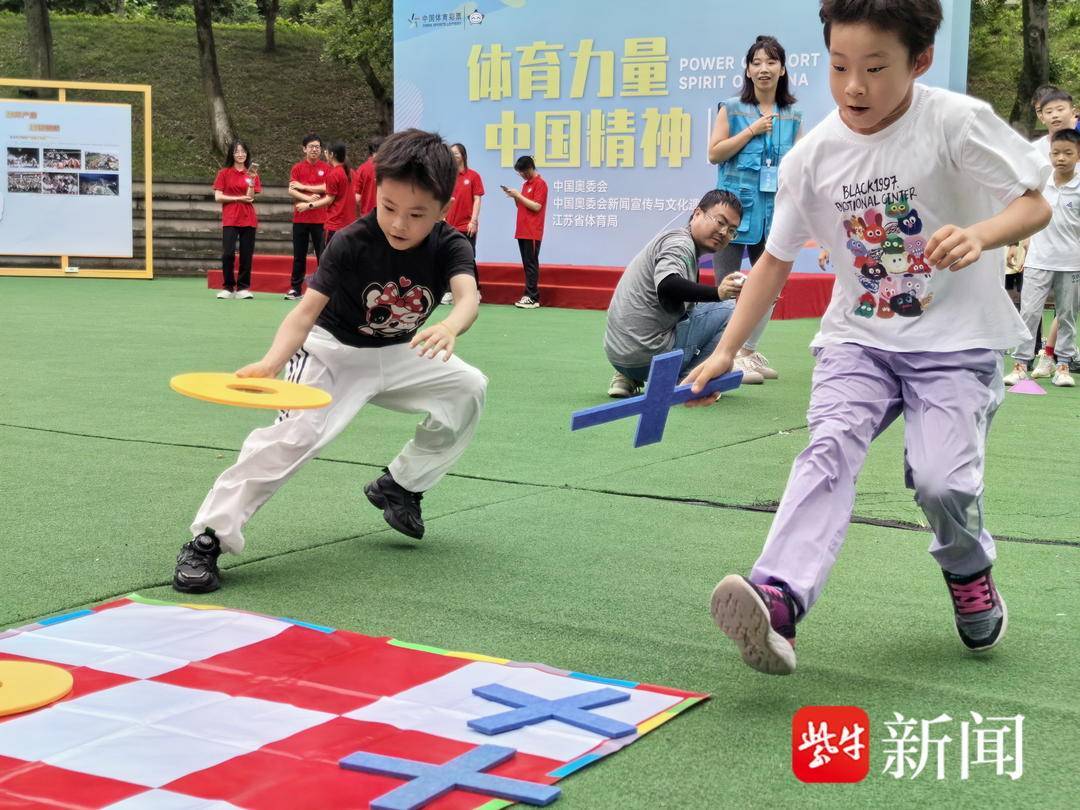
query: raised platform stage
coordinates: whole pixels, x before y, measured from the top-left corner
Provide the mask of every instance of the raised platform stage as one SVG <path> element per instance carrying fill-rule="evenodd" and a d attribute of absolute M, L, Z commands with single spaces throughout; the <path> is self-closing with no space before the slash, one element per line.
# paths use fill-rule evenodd
<path fill-rule="evenodd" d="M 568 308 L 606 310 L 623 268 L 615 267 L 541 264 L 541 300 L 544 306 Z M 831 296 L 834 277 L 828 273 L 792 273 L 774 312 L 773 319 L 820 317 L 825 311 Z M 522 296 L 523 272 L 519 263 L 479 263 L 479 271 L 483 302 L 491 304 L 511 304 Z M 292 260 L 289 256 L 255 255 L 253 263 L 251 291 L 284 295 L 288 291 Z M 222 273 L 219 268 L 207 272 L 208 287 L 219 290 L 222 285 Z M 702 270 L 701 283 L 713 283 L 712 270 Z M 316 268 L 314 257 L 308 257 L 307 274 L 313 274 Z"/>

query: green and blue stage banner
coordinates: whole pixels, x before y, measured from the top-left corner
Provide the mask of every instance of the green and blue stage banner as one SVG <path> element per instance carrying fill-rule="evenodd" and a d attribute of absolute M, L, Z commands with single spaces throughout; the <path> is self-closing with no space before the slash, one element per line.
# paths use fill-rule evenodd
<path fill-rule="evenodd" d="M 550 190 L 542 255 L 544 264 L 625 265 L 655 232 L 686 220 L 700 196 L 715 185 L 716 170 L 705 157 L 718 102 L 741 92 L 745 51 L 759 34 L 775 35 L 787 50 L 790 85 L 809 129 L 834 108 L 828 89 L 828 63 L 815 1 L 794 0 L 645 3 L 638 0 L 480 0 L 461 4 L 448 0 L 394 0 L 395 127 L 432 129 L 467 148 L 470 167 L 479 172 L 486 188 L 477 250 L 481 261 L 519 261 L 514 234 L 515 206 L 498 187 L 521 187 L 512 165 L 518 156 L 532 155 Z M 966 87 L 970 0 L 945 0 L 946 18 L 936 44 L 934 65 L 923 81 L 961 91 Z"/>

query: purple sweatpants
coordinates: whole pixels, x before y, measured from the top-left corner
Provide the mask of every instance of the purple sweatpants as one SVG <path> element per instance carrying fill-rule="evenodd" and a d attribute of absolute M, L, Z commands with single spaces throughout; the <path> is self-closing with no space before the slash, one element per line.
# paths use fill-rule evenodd
<path fill-rule="evenodd" d="M 872 440 L 902 414 L 905 421 L 905 478 L 935 535 L 929 550 L 944 570 L 962 576 L 987 568 L 996 557 L 993 539 L 983 526 L 983 475 L 986 441 L 991 419 L 1003 400 L 1002 353 L 984 349 L 942 353 L 898 353 L 847 343 L 818 348 L 808 415 L 811 443 L 796 459 L 763 550 L 749 577 L 754 583 L 785 583 L 806 613 L 817 600 L 844 541 L 854 504 L 856 480 Z"/>

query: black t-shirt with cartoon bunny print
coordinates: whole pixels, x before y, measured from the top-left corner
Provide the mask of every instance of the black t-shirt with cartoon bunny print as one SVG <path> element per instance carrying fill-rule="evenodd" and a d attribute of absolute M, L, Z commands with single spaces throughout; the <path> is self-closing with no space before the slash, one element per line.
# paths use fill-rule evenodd
<path fill-rule="evenodd" d="M 318 269 L 309 282 L 309 288 L 328 296 L 329 301 L 315 323 L 344 344 L 362 348 L 376 347 L 407 342 L 425 322 L 448 289 L 450 277 L 464 272 L 476 276 L 475 258 L 470 244 L 464 235 L 444 222 L 438 222 L 425 240 L 415 247 L 404 251 L 391 247 L 376 220 L 377 212 L 373 211 L 338 232 L 323 253 Z"/>

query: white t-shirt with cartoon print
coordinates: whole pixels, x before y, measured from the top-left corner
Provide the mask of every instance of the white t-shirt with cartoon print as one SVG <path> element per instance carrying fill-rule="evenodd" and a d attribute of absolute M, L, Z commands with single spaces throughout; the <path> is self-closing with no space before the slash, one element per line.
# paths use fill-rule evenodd
<path fill-rule="evenodd" d="M 899 120 L 878 133 L 863 136 L 848 129 L 835 110 L 796 145 L 781 165 L 775 215 L 765 249 L 780 260 L 793 261 L 809 238 L 829 250 L 836 277 L 832 298 L 812 346 L 851 342 L 892 351 L 958 351 L 977 348 L 1008 350 L 1028 334 L 1003 285 L 1004 256 L 1000 249 L 984 251 L 976 263 L 959 271 L 932 269 L 923 257 L 926 243 L 939 228 L 950 223 L 964 228 L 994 215 L 1028 190 L 1041 190 L 1050 172 L 1049 163 L 983 102 L 951 91 L 915 84 L 911 107 Z"/>

